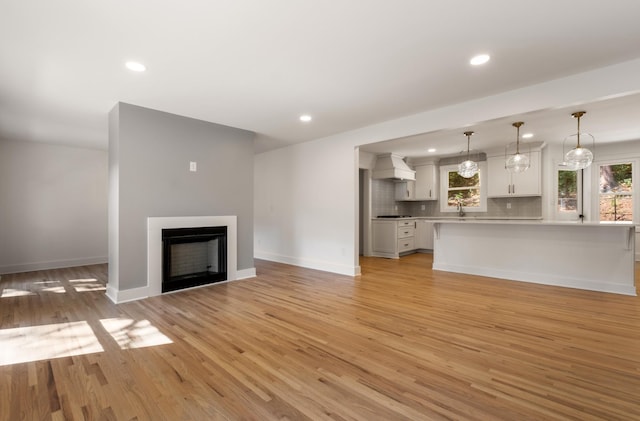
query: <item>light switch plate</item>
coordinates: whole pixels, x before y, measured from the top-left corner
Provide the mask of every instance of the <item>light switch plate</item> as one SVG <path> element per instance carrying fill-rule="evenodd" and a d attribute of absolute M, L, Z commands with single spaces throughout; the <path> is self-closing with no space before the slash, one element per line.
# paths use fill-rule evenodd
<path fill-rule="evenodd" d="M 197 162 L 193 161 L 190 162 L 189 170 L 192 172 L 196 172 L 197 170 Z"/>

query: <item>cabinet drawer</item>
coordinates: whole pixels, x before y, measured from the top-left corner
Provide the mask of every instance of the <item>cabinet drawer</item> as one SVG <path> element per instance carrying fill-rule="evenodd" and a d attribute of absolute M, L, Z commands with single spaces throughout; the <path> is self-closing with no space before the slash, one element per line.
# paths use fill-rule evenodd
<path fill-rule="evenodd" d="M 398 239 L 398 252 L 401 253 L 407 251 L 414 250 L 415 248 L 414 238 L 412 237 L 408 237 L 410 238 L 404 238 Z"/>
<path fill-rule="evenodd" d="M 412 226 L 408 227 L 402 227 L 398 228 L 398 234 L 397 238 L 402 239 L 400 238 L 404 238 L 413 237 L 414 235 L 415 229 L 412 224 Z"/>
<path fill-rule="evenodd" d="M 413 227 L 415 226 L 415 221 L 413 220 L 400 220 L 402 221 L 398 221 L 398 228 Z"/>

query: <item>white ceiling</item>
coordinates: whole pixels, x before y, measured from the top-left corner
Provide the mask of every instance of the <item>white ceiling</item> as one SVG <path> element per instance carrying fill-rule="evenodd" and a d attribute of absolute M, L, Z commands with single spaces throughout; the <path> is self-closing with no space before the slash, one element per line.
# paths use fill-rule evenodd
<path fill-rule="evenodd" d="M 587 111 L 581 118 L 581 142 L 585 147 L 594 148 L 604 143 L 610 143 L 640 140 L 640 94 L 631 94 L 563 108 L 543 110 L 487 121 L 461 128 L 447 129 L 361 146 L 360 150 L 377 154 L 392 152 L 404 157 L 438 157 L 465 154 L 467 147 L 467 138 L 464 131 L 473 131 L 470 141 L 471 152 L 486 152 L 499 147 L 502 151 L 510 144 L 516 142 L 517 130 L 512 124 L 518 120 L 524 123 L 520 129 L 520 135 L 530 132 L 534 136 L 529 139 L 521 139 L 523 145 L 540 143 L 564 145 L 567 151 L 576 144 L 577 121 L 571 114 L 577 111 Z M 429 153 L 430 147 L 437 150 Z"/>
<path fill-rule="evenodd" d="M 640 57 L 640 0 L 581 1 L 573 0 L 508 1 L 504 0 L 347 0 L 191 0 L 183 3 L 172 0 L 121 0 L 99 1 L 73 0 L 3 0 L 0 15 L 0 138 L 49 142 L 107 148 L 107 112 L 120 101 L 258 132 L 257 151 L 327 136 L 404 116 L 549 80 Z M 488 52 L 493 59 L 483 67 L 473 68 L 467 64 L 470 57 L 478 52 Z M 126 60 L 141 60 L 149 70 L 137 75 L 123 68 Z M 310 113 L 315 120 L 305 124 L 298 121 L 299 114 Z M 510 122 L 500 122 L 500 133 L 509 137 Z M 584 117 L 585 127 L 597 122 L 595 112 Z M 570 129 L 574 123 L 563 109 L 567 121 L 561 133 Z M 533 126 L 535 117 L 522 119 Z"/>

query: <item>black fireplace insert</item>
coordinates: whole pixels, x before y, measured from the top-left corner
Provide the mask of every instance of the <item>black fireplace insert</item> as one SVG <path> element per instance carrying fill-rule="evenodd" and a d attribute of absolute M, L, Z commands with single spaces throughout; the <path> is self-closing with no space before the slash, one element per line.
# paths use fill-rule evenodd
<path fill-rule="evenodd" d="M 185 228 L 162 229 L 163 252 L 162 257 L 162 292 L 168 292 L 227 280 L 227 226 L 221 227 L 207 227 Z"/>

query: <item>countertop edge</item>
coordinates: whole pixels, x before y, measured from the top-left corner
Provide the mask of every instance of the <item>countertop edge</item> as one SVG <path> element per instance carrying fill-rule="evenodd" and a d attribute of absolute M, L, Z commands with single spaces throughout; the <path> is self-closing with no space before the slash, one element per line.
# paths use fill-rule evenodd
<path fill-rule="evenodd" d="M 541 218 L 519 217 L 510 218 L 494 217 L 407 217 L 403 218 L 372 218 L 372 220 L 377 221 L 420 220 L 425 220 L 436 223 L 469 224 L 507 224 L 561 226 L 578 226 L 601 227 L 636 228 L 640 224 L 627 223 L 623 224 L 617 223 L 584 222 L 576 221 L 545 220 Z"/>

